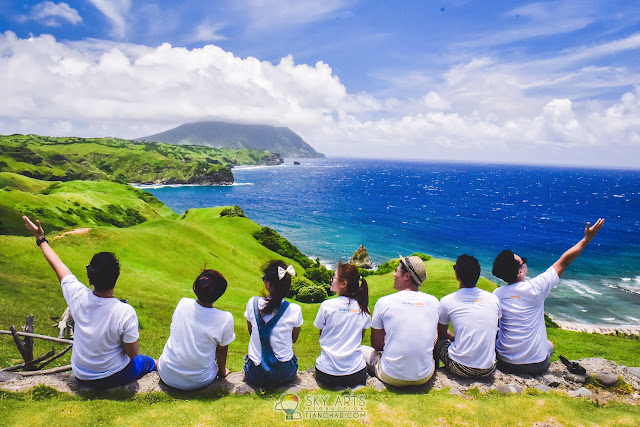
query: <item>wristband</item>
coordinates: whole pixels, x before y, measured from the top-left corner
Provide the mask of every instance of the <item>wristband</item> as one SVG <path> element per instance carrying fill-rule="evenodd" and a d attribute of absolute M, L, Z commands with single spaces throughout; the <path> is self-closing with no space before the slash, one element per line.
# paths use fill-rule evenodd
<path fill-rule="evenodd" d="M 41 237 L 36 239 L 36 242 L 37 246 L 42 246 L 40 245 L 44 242 L 47 242 L 48 244 L 48 240 L 43 236 Z"/>

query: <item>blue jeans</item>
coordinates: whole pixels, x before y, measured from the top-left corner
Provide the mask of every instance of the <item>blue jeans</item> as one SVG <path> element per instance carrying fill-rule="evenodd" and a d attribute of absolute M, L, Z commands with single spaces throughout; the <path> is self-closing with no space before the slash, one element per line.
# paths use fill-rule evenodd
<path fill-rule="evenodd" d="M 294 380 L 297 374 L 298 366 L 298 361 L 295 354 L 291 360 L 284 362 L 280 362 L 271 367 L 271 371 L 267 373 L 260 365 L 256 366 L 252 360 L 248 356 L 245 356 L 244 373 L 244 381 L 252 385 L 263 387 L 273 387 L 288 383 Z"/>
<path fill-rule="evenodd" d="M 128 365 L 120 371 L 108 377 L 95 380 L 80 380 L 82 383 L 98 389 L 105 389 L 117 387 L 130 383 L 139 379 L 148 373 L 155 369 L 155 362 L 153 358 L 145 355 L 138 354 L 135 358 L 130 361 Z"/>

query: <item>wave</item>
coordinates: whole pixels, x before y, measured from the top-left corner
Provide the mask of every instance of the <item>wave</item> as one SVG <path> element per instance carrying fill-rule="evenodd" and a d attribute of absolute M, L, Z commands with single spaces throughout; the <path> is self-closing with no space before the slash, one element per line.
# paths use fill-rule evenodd
<path fill-rule="evenodd" d="M 240 186 L 255 185 L 252 183 L 234 183 L 232 184 L 213 184 L 215 185 L 207 184 L 152 184 L 148 185 L 142 184 L 128 184 L 132 186 L 132 187 L 145 190 L 146 189 L 176 188 L 191 187 L 229 187 Z"/>
<path fill-rule="evenodd" d="M 582 283 L 576 280 L 567 280 L 563 283 L 575 292 L 583 296 L 587 297 L 591 299 L 595 299 L 595 295 L 601 296 L 603 294 L 597 291 Z"/>

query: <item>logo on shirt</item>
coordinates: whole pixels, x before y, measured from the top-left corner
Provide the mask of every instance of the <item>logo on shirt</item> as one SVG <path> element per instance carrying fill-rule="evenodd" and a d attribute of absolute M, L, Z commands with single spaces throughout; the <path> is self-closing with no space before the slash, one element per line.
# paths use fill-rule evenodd
<path fill-rule="evenodd" d="M 425 304 L 421 302 L 409 302 L 405 301 L 401 304 L 408 306 L 415 306 L 413 307 L 420 306 L 424 306 Z"/>
<path fill-rule="evenodd" d="M 346 313 L 360 313 L 360 311 L 359 309 L 355 309 L 351 308 L 352 309 L 346 308 L 341 308 L 337 310 L 339 311 L 337 312 Z"/>
<path fill-rule="evenodd" d="M 481 303 L 485 300 L 481 299 L 463 299 L 462 302 L 465 303 L 470 304 L 477 303 Z"/>
<path fill-rule="evenodd" d="M 520 295 L 515 295 L 508 297 L 504 297 L 500 298 L 500 301 L 507 301 L 517 299 L 521 298 L 520 297 Z"/>

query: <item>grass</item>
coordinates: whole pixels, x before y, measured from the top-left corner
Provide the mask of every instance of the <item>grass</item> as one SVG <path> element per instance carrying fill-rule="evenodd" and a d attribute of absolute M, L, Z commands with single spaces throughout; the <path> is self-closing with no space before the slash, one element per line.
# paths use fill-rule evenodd
<path fill-rule="evenodd" d="M 240 396 L 222 396 L 211 393 L 174 397 L 163 394 L 140 395 L 126 398 L 122 397 L 90 399 L 61 394 L 44 387 L 38 387 L 28 392 L 20 393 L 0 392 L 0 409 L 3 415 L 2 424 L 8 426 L 95 425 L 134 426 L 231 425 L 325 425 L 330 424 L 349 425 L 377 425 L 400 426 L 429 425 L 536 426 L 635 426 L 640 418 L 640 407 L 612 403 L 602 406 L 584 399 L 574 399 L 554 393 L 539 395 L 535 393 L 519 395 L 477 394 L 464 398 L 448 395 L 447 390 L 415 391 L 411 393 L 379 392 L 367 389 L 356 392 L 355 396 L 337 392 L 322 391 L 297 393 L 299 400 L 298 411 L 304 414 L 315 399 L 325 399 L 330 409 L 340 398 L 341 403 L 350 398 L 358 404 L 350 406 L 358 408 L 364 402 L 364 418 L 344 422 L 321 420 L 285 421 L 284 411 L 273 409 L 280 399 L 280 393 L 255 394 Z"/>

